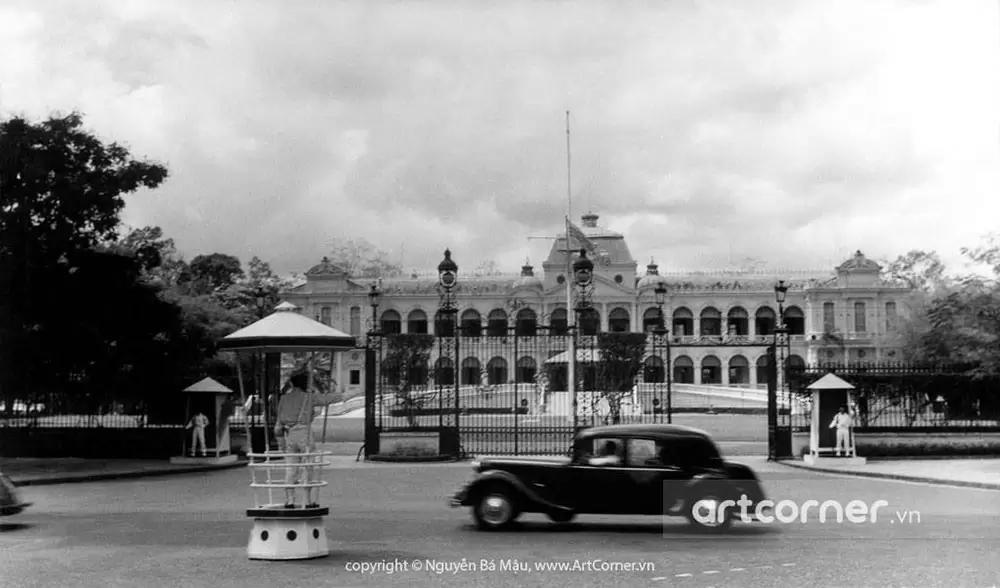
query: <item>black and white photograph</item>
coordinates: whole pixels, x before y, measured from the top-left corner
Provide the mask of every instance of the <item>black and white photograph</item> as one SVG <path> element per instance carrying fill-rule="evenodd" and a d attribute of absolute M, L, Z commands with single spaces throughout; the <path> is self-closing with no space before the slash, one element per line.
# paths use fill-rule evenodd
<path fill-rule="evenodd" d="M 0 0 L 0 586 L 6 588 L 349 587 L 997 588 L 1000 569 L 1000 0 L 982 0 Z"/>

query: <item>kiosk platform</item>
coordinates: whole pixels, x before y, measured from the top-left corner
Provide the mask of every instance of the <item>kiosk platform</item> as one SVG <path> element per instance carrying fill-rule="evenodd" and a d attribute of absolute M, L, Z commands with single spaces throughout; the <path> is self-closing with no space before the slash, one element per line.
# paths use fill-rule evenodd
<path fill-rule="evenodd" d="M 329 508 L 320 506 L 319 491 L 329 483 L 322 479 L 323 468 L 332 464 L 326 459 L 332 452 L 297 453 L 293 454 L 271 452 L 259 454 L 249 453 L 251 476 L 250 487 L 254 489 L 254 507 L 246 510 L 247 516 L 253 519 L 247 550 L 249 559 L 256 560 L 296 560 L 326 557 L 329 553 L 324 517 L 329 514 Z M 284 481 L 287 470 L 294 467 L 302 468 L 306 474 L 299 483 L 288 483 Z M 290 508 L 285 506 L 285 490 L 292 487 L 304 499 Z M 303 459 L 301 463 L 289 463 L 285 460 L 290 457 Z M 257 500 L 264 490 L 267 496 L 267 501 Z M 264 479 L 258 477 L 262 472 Z"/>

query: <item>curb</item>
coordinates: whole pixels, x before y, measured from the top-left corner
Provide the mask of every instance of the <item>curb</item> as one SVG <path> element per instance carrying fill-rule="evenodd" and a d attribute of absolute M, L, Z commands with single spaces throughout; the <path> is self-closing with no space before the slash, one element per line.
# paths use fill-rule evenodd
<path fill-rule="evenodd" d="M 830 468 L 822 468 L 786 461 L 778 461 L 777 463 L 788 467 L 823 473 L 880 479 L 906 481 L 918 482 L 944 486 L 1000 491 L 1000 484 L 954 480 L 916 476 L 875 472 L 841 470 Z"/>
<path fill-rule="evenodd" d="M 423 456 L 403 456 L 381 455 L 368 456 L 365 461 L 392 463 L 429 463 L 456 462 L 461 461 L 457 458 L 449 455 Z"/>
<path fill-rule="evenodd" d="M 133 479 L 147 477 L 159 477 L 177 474 L 184 474 L 205 472 L 246 467 L 247 461 L 238 461 L 234 463 L 218 465 L 187 466 L 159 469 L 77 474 L 58 477 L 30 476 L 19 478 L 10 476 L 16 487 L 51 485 L 125 479 Z"/>

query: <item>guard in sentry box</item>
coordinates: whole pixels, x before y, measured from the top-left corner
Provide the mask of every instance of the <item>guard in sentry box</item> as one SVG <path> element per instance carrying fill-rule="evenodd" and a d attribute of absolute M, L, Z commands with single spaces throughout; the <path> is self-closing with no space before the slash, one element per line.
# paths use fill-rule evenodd
<path fill-rule="evenodd" d="M 850 430 L 853 425 L 853 417 L 849 414 L 847 405 L 842 405 L 839 412 L 834 418 L 830 425 L 831 429 L 836 428 L 836 455 L 841 457 L 841 451 L 843 447 L 844 455 L 850 455 L 849 442 L 850 434 Z"/>

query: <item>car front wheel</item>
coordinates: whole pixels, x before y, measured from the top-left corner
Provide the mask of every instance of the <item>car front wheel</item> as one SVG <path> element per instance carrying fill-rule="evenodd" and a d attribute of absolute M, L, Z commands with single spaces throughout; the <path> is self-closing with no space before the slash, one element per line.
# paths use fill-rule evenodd
<path fill-rule="evenodd" d="M 489 488 L 480 495 L 473 509 L 474 517 L 478 527 L 483 530 L 499 530 L 507 528 L 512 524 L 519 514 L 517 508 L 516 501 L 512 491 L 504 488 Z"/>
<path fill-rule="evenodd" d="M 724 499 L 715 494 L 707 494 L 700 497 L 696 497 L 685 509 L 686 516 L 690 523 L 703 530 L 720 531 L 730 528 L 732 524 L 732 513 L 723 511 L 722 506 Z"/>

